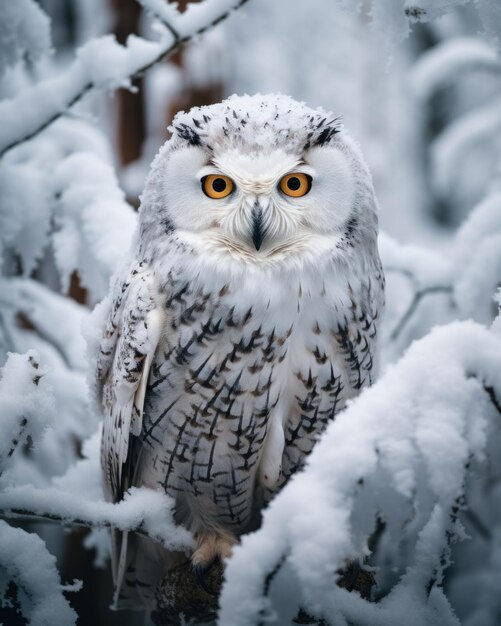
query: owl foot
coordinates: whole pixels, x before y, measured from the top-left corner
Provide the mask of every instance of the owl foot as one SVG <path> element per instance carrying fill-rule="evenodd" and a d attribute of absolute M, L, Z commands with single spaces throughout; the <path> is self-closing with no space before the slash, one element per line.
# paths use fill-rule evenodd
<path fill-rule="evenodd" d="M 211 595 L 215 595 L 213 591 L 208 588 L 206 580 L 206 575 L 217 560 L 223 563 L 225 559 L 230 557 L 232 552 L 232 548 L 237 542 L 236 538 L 230 533 L 222 531 L 218 532 L 202 532 L 197 534 L 197 547 L 193 554 L 191 559 L 194 573 L 198 583 L 205 591 Z"/>
<path fill-rule="evenodd" d="M 214 597 L 217 597 L 218 594 L 213 591 L 208 585 L 207 580 L 207 575 L 215 561 L 215 560 L 207 566 L 204 566 L 199 564 L 193 566 L 193 571 L 198 584 L 205 592 Z"/>

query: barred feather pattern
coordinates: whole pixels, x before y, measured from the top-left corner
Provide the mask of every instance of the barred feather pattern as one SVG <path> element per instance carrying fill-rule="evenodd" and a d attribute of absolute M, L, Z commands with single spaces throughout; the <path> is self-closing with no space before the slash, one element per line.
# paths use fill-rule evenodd
<path fill-rule="evenodd" d="M 376 204 L 369 173 L 357 149 L 337 123 L 300 105 L 305 128 L 275 135 L 284 146 L 293 137 L 295 151 L 335 145 L 353 171 L 354 187 L 352 206 L 333 233 L 304 231 L 268 252 L 256 255 L 247 243 L 211 230 L 195 235 L 177 226 L 166 202 L 164 172 L 173 153 L 202 151 L 215 161 L 228 133 L 219 132 L 215 113 L 183 114 L 175 128 L 173 140 L 161 150 L 155 161 L 142 200 L 139 235 L 133 259 L 113 285 L 96 370 L 97 389 L 104 416 L 102 462 L 106 496 L 116 502 L 131 485 L 162 490 L 174 499 L 176 520 L 196 533 L 229 533 L 236 537 L 258 525 L 260 508 L 299 470 L 322 432 L 346 404 L 376 377 L 378 361 L 377 334 L 384 303 L 384 278 L 377 250 Z M 143 538 L 114 535 L 113 558 L 118 605 L 150 602 L 159 577 L 180 558 Z M 265 99 L 259 114 L 270 117 L 266 133 L 275 122 L 283 128 L 290 103 Z M 233 116 L 222 105 L 225 122 L 248 119 L 245 101 Z M 244 150 L 249 123 L 241 125 L 233 144 Z M 250 133 L 254 151 L 267 139 L 259 135 L 261 124 Z M 252 189 L 246 178 L 241 187 Z M 281 146 L 276 157 L 285 158 Z"/>

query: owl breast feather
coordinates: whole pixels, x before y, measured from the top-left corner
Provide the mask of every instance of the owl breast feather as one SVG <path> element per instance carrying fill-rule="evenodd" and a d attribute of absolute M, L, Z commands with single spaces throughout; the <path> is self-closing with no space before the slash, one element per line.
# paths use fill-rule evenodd
<path fill-rule="evenodd" d="M 328 283 L 317 274 L 285 281 L 279 276 L 275 282 L 254 290 L 243 281 L 223 283 L 208 290 L 189 280 L 183 280 L 181 271 L 175 280 L 171 277 L 164 304 L 168 326 L 156 352 L 147 387 L 141 436 L 144 449 L 139 459 L 135 483 L 163 490 L 175 498 L 178 520 L 196 530 L 217 525 L 241 533 L 252 524 L 257 488 L 268 498 L 300 467 L 324 428 L 370 375 L 372 357 L 367 341 L 358 340 L 354 320 L 363 317 L 362 310 L 355 312 L 346 286 L 342 291 L 336 279 Z M 365 352 L 356 352 L 362 342 Z"/>

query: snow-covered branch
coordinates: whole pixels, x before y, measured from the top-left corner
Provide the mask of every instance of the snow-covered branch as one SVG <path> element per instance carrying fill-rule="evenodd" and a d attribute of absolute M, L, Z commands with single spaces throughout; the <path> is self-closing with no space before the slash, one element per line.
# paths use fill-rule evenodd
<path fill-rule="evenodd" d="M 185 13 L 179 13 L 174 5 L 169 5 L 159 0 L 142 0 L 142 5 L 157 15 L 166 26 L 165 36 L 159 41 L 153 42 L 134 35 L 129 36 L 125 46 L 120 45 L 111 35 L 92 40 L 77 51 L 76 58 L 68 69 L 61 74 L 41 81 L 23 90 L 13 98 L 0 103 L 0 118 L 2 122 L 0 133 L 0 157 L 9 150 L 34 137 L 65 113 L 92 89 L 113 89 L 130 86 L 132 80 L 142 74 L 182 45 L 227 18 L 233 12 L 249 0 L 206 0 L 199 5 L 190 5 Z"/>
<path fill-rule="evenodd" d="M 41 283 L 30 279 L 13 278 L 9 280 L 0 280 L 0 305 L 5 316 L 7 312 L 12 316 L 21 315 L 39 337 L 55 349 L 67 367 L 81 371 L 86 371 L 85 348 L 85 342 L 80 333 L 76 333 L 75 329 L 81 328 L 83 320 L 88 314 L 88 309 L 74 301 L 49 289 Z M 53 320 L 59 318 L 57 326 L 53 325 Z"/>
<path fill-rule="evenodd" d="M 116 504 L 108 503 L 98 499 L 82 498 L 80 493 L 67 491 L 57 487 L 38 489 L 28 485 L 6 488 L 0 495 L 0 516 L 6 519 L 18 519 L 34 521 L 59 522 L 68 526 L 82 526 L 90 528 L 112 528 L 131 531 L 148 536 L 171 550 L 181 550 L 193 547 L 193 539 L 188 531 L 175 525 L 172 518 L 172 501 L 161 492 L 145 489 L 131 489 L 124 499 Z"/>
<path fill-rule="evenodd" d="M 72 585 L 62 586 L 54 557 L 48 552 L 42 539 L 34 533 L 28 533 L 19 528 L 12 527 L 0 520 L 0 594 L 2 598 L 8 585 L 12 581 L 16 584 L 17 592 L 16 599 L 20 606 L 23 615 L 31 626 L 71 626 L 77 624 L 77 615 L 63 595 L 63 591 L 78 591 L 82 585 L 78 581 Z"/>
<path fill-rule="evenodd" d="M 384 233 L 380 235 L 379 243 L 390 294 L 386 315 L 387 339 L 391 342 L 398 342 L 414 320 L 418 318 L 418 328 L 414 329 L 415 335 L 407 338 L 403 343 L 404 350 L 412 338 L 421 336 L 437 323 L 446 323 L 458 318 L 463 319 L 472 318 L 481 323 L 490 324 L 496 315 L 496 307 L 493 299 L 501 274 L 501 227 L 499 220 L 501 205 L 501 193 L 495 188 L 476 206 L 458 232 L 446 251 L 442 253 L 414 245 L 402 245 Z M 425 306 L 425 302 L 433 300 L 438 303 L 436 317 L 432 314 L 418 315 L 418 311 Z M 405 285 L 396 286 L 397 297 L 392 297 L 391 289 L 396 276 L 403 276 Z"/>
<path fill-rule="evenodd" d="M 33 441 L 38 441 L 41 437 L 44 430 L 54 419 L 54 399 L 52 391 L 46 381 L 47 369 L 41 366 L 38 354 L 33 350 L 24 355 L 14 354 L 9 355 L 7 362 L 0 372 L 0 413 L 2 420 L 2 436 L 0 440 L 0 471 L 4 471 L 9 464 L 15 452 L 26 441 L 29 434 Z"/>
<path fill-rule="evenodd" d="M 433 167 L 433 176 L 432 181 L 437 192 L 440 196 L 445 198 L 452 193 L 464 171 L 463 164 L 469 155 L 474 154 L 479 147 L 495 141 L 501 131 L 501 98 L 497 97 L 492 101 L 462 116 L 450 123 L 444 131 L 436 138 L 431 147 L 431 156 Z"/>
<path fill-rule="evenodd" d="M 448 294 L 452 293 L 453 289 L 451 285 L 439 286 L 441 285 L 424 288 L 415 291 L 411 301 L 403 315 L 390 334 L 390 340 L 393 341 L 397 340 L 401 333 L 416 311 L 420 303 L 426 296 L 439 293 L 444 294 Z"/>
<path fill-rule="evenodd" d="M 479 39 L 464 37 L 458 37 L 432 48 L 421 56 L 413 69 L 411 77 L 411 85 L 418 96 L 423 99 L 429 98 L 436 90 L 454 82 L 466 72 L 477 71 L 491 72 L 497 75 L 501 75 L 501 61 L 495 49 Z"/>

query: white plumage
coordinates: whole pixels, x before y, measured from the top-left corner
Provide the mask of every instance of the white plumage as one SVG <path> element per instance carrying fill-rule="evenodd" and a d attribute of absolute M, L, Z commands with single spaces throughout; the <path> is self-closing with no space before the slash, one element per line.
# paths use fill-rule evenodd
<path fill-rule="evenodd" d="M 377 362 L 377 327 L 383 307 L 384 281 L 377 249 L 376 203 L 369 173 L 357 147 L 337 121 L 321 110 L 313 110 L 282 95 L 236 97 L 175 116 L 171 137 L 155 158 L 141 201 L 139 234 L 129 264 L 114 282 L 97 368 L 98 397 L 104 413 L 102 460 L 106 497 L 116 502 L 131 485 L 163 490 L 176 500 L 176 520 L 194 531 L 198 546 L 191 559 L 195 565 L 207 566 L 214 557 L 227 557 L 239 535 L 258 524 L 259 509 L 301 465 L 321 432 L 350 398 L 374 379 Z M 114 572 L 120 605 L 137 599 L 148 604 L 160 576 L 181 558 L 141 538 L 114 537 Z"/>

